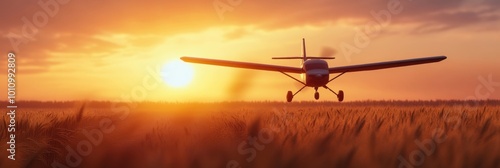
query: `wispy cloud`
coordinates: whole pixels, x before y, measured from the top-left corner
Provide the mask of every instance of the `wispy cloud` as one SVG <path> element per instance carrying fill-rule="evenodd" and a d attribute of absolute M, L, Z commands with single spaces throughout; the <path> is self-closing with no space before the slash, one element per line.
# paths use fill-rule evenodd
<path fill-rule="evenodd" d="M 225 20 L 221 21 L 209 0 L 197 0 L 195 1 L 119 1 L 70 1 L 66 4 L 57 6 L 57 15 L 50 17 L 46 26 L 39 28 L 39 32 L 26 43 L 21 44 L 19 51 L 23 56 L 24 62 L 20 62 L 34 68 L 33 72 L 42 72 L 48 66 L 60 63 L 49 58 L 54 57 L 51 53 L 69 53 L 80 52 L 90 56 L 95 55 L 106 56 L 102 53 L 116 53 L 129 47 L 147 47 L 155 44 L 164 37 L 182 33 L 204 30 L 211 27 L 226 26 L 251 26 L 257 29 L 270 30 L 287 28 L 306 25 L 321 25 L 325 23 L 334 23 L 341 20 L 350 19 L 359 20 L 359 24 L 374 19 L 370 12 L 387 9 L 388 0 L 369 0 L 358 1 L 324 0 L 302 1 L 291 2 L 286 0 L 267 1 L 263 0 L 245 1 L 232 11 L 228 12 Z M 426 33 L 479 25 L 485 29 L 496 24 L 500 18 L 500 2 L 496 0 L 442 0 L 438 1 L 428 0 L 411 1 L 407 0 L 393 0 L 401 3 L 403 10 L 399 15 L 393 17 L 391 24 L 410 24 L 415 25 L 413 31 L 407 33 Z M 41 12 L 47 13 L 45 8 L 38 3 L 57 2 L 53 0 L 30 1 L 23 0 L 21 1 L 0 1 L 0 19 L 2 23 L 0 41 L 0 45 L 4 49 L 12 48 L 12 39 L 23 37 L 23 28 L 27 20 L 32 22 L 36 13 Z M 236 29 L 226 35 L 226 39 L 236 39 L 244 36 L 249 33 L 247 29 Z M 50 10 L 56 10 L 51 5 Z M 95 63 L 100 65 L 105 63 Z"/>

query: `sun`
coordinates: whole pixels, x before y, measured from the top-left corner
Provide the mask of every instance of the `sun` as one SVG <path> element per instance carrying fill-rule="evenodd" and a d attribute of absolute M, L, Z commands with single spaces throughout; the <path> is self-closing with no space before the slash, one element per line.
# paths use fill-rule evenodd
<path fill-rule="evenodd" d="M 167 63 L 162 67 L 161 72 L 160 74 L 162 78 L 169 86 L 177 88 L 182 87 L 184 87 L 191 83 L 193 79 L 194 75 L 194 70 L 192 66 L 180 60 L 174 60 Z"/>

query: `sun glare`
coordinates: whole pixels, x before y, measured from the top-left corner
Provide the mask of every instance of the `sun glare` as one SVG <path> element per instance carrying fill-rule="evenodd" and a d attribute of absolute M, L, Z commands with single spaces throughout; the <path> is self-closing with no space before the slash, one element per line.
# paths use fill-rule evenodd
<path fill-rule="evenodd" d="M 166 83 L 170 86 L 177 88 L 187 86 L 192 80 L 194 76 L 194 70 L 192 66 L 180 60 L 174 60 L 169 62 L 164 65 L 161 71 L 161 76 L 165 82 Z"/>

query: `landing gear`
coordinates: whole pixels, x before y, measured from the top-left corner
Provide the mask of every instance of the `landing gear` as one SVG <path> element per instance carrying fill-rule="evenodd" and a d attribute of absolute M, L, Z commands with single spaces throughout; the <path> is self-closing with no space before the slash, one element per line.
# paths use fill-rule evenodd
<path fill-rule="evenodd" d="M 339 102 L 342 102 L 344 99 L 344 92 L 341 90 L 339 90 L 339 93 L 337 93 L 328 87 L 326 86 L 322 86 L 327 89 L 333 93 L 337 96 Z"/>
<path fill-rule="evenodd" d="M 288 91 L 287 94 L 286 99 L 287 97 L 287 102 L 291 102 L 293 99 L 293 97 L 307 86 L 306 83 L 303 82 L 284 72 L 279 71 L 281 72 L 281 73 L 302 84 L 303 84 L 303 87 L 301 88 L 296 92 L 292 94 L 292 91 Z"/>
<path fill-rule="evenodd" d="M 318 89 L 318 87 L 314 87 L 315 91 L 314 97 L 317 101 L 319 98 L 319 92 L 317 91 Z"/>
<path fill-rule="evenodd" d="M 333 93 L 337 96 L 339 102 L 342 102 L 344 99 L 344 92 L 341 90 L 340 89 L 338 94 L 334 91 L 325 85 L 323 87 L 327 89 Z M 346 73 L 347 72 L 343 72 L 341 73 L 328 81 L 327 83 L 328 83 L 336 79 Z"/>
<path fill-rule="evenodd" d="M 287 102 L 291 102 L 296 94 L 297 94 L 301 91 L 306 87 L 307 87 L 307 84 L 287 74 L 288 73 L 280 72 L 283 74 L 289 77 L 302 84 L 303 84 L 302 88 L 300 88 L 297 92 L 293 93 L 292 91 L 288 91 L 286 96 Z M 341 90 L 340 89 L 338 94 L 327 86 L 325 85 L 332 81 L 346 73 L 347 72 L 342 72 L 342 73 L 331 79 L 323 86 L 322 87 L 327 89 L 329 90 L 336 95 L 339 102 L 342 102 L 344 99 L 344 92 Z M 318 100 L 320 96 L 318 91 L 318 87 L 314 87 L 315 91 L 314 97 L 317 101 Z"/>
<path fill-rule="evenodd" d="M 306 85 L 305 85 L 296 92 L 292 94 L 292 91 L 288 91 L 287 94 L 287 102 L 291 102 L 294 96 L 306 87 Z"/>
<path fill-rule="evenodd" d="M 330 87 L 324 86 L 323 87 L 329 90 L 337 96 L 339 102 L 342 102 L 344 99 L 344 92 L 341 90 L 337 93 L 329 88 Z M 306 87 L 307 86 L 304 86 L 296 92 L 294 93 L 291 92 L 293 91 L 288 91 L 286 96 L 287 102 L 291 102 L 292 101 L 294 96 Z M 319 92 L 317 92 L 318 87 L 315 87 L 315 92 L 314 97 L 317 101 L 320 97 Z"/>

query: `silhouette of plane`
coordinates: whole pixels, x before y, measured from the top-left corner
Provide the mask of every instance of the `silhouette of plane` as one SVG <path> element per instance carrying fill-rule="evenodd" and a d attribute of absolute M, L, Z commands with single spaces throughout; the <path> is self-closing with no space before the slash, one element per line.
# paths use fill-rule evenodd
<path fill-rule="evenodd" d="M 344 92 L 340 89 L 338 93 L 328 87 L 327 84 L 348 72 L 366 71 L 415 65 L 438 62 L 448 58 L 445 56 L 437 56 L 409 59 L 373 63 L 334 67 L 329 67 L 327 62 L 323 59 L 334 59 L 334 57 L 327 57 L 323 56 L 319 57 L 307 56 L 306 54 L 305 39 L 302 39 L 303 57 L 272 57 L 272 59 L 302 59 L 302 67 L 297 67 L 283 66 L 264 64 L 244 62 L 199 58 L 185 56 L 180 59 L 186 62 L 222 66 L 240 68 L 269 71 L 277 71 L 289 77 L 302 84 L 304 86 L 294 93 L 292 91 L 288 91 L 286 96 L 287 102 L 291 102 L 294 96 L 304 89 L 306 87 L 312 87 L 316 90 L 314 96 L 317 101 L 319 98 L 318 88 L 322 87 L 329 90 L 337 96 L 339 102 L 344 101 Z M 305 80 L 302 81 L 286 73 L 292 73 L 305 74 Z M 334 77 L 330 79 L 330 74 L 339 74 Z"/>

